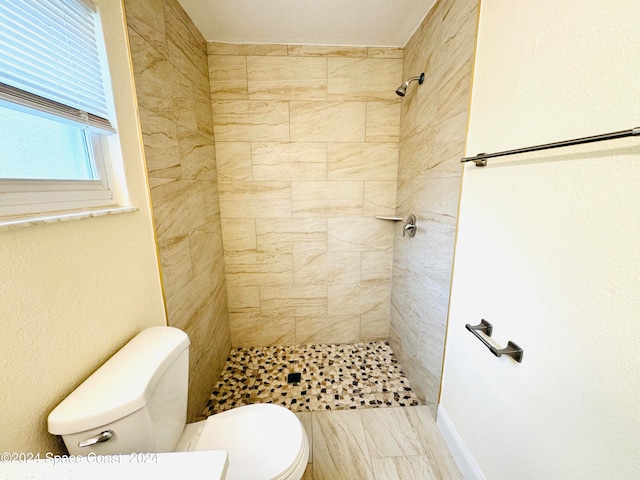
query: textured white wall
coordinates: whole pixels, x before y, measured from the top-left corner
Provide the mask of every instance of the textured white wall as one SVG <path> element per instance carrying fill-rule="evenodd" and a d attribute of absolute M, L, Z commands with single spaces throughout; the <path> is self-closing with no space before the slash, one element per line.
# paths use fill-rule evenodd
<path fill-rule="evenodd" d="M 105 31 L 109 48 L 119 131 L 124 162 L 120 172 L 126 174 L 130 202 L 140 208 L 138 212 L 11 230 L 0 230 L 0 328 L 0 452 L 36 452 L 57 451 L 56 439 L 47 433 L 46 419 L 49 412 L 96 368 L 140 330 L 148 326 L 166 324 L 159 277 L 146 179 L 128 54 L 126 34 L 120 2 L 116 0 L 101 0 L 97 2 L 108 25 Z"/>
<path fill-rule="evenodd" d="M 640 139 L 636 138 L 491 160 L 485 169 L 467 165 L 464 173 L 441 406 L 487 479 L 628 479 L 640 477 L 640 335 L 637 322 L 640 304 Z M 488 0 L 482 1 L 467 147 L 469 155 L 631 128 L 640 125 L 640 13 L 634 0 L 605 3 L 596 0 L 540 1 Z M 479 323 L 482 317 L 494 324 L 494 344 L 501 348 L 511 339 L 525 349 L 522 364 L 493 356 L 463 325 Z"/>

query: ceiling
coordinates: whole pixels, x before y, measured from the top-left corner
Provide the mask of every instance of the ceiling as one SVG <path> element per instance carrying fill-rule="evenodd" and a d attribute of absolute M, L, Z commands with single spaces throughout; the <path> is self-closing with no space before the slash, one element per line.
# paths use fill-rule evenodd
<path fill-rule="evenodd" d="M 436 0 L 203 0 L 178 0 L 208 42 L 277 44 L 334 45 L 404 47 Z"/>

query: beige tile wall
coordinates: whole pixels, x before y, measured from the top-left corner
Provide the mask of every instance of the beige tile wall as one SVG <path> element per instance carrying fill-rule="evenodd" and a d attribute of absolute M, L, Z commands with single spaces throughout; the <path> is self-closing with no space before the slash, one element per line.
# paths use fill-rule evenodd
<path fill-rule="evenodd" d="M 390 288 L 393 242 L 393 226 L 372 216 L 393 214 L 395 210 L 399 143 L 400 102 L 394 91 L 402 81 L 402 49 L 266 45 L 208 44 L 209 67 L 225 261 L 229 299 L 232 345 L 238 346 L 332 342 L 385 339 L 389 337 Z M 158 168 L 172 169 L 171 160 L 158 159 Z M 190 210 L 186 196 L 183 211 Z"/>
<path fill-rule="evenodd" d="M 439 0 L 404 49 L 404 78 L 415 76 L 424 71 L 426 75 L 424 84 L 411 83 L 402 102 L 400 126 L 400 145 L 396 215 L 404 217 L 412 213 L 417 217 L 418 230 L 414 238 L 395 237 L 391 307 L 391 340 L 392 346 L 417 395 L 426 402 L 435 417 L 439 393 L 451 274 L 458 201 L 462 169 L 460 159 L 463 155 L 471 81 L 478 0 Z"/>
<path fill-rule="evenodd" d="M 190 336 L 190 383 L 188 416 L 190 420 L 202 412 L 230 348 L 230 335 L 215 152 L 209 85 L 206 42 L 176 0 L 125 0 L 130 42 L 157 238 L 162 269 L 169 325 L 183 329 Z"/>

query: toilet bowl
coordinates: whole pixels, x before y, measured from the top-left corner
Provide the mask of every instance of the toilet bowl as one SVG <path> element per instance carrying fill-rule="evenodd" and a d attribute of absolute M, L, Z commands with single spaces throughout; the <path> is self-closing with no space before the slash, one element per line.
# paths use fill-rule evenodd
<path fill-rule="evenodd" d="M 299 480 L 303 475 L 309 455 L 307 436 L 301 423 L 295 414 L 283 407 L 270 404 L 257 404 L 240 407 L 214 415 L 203 421 L 186 425 L 189 339 L 185 333 L 173 327 L 151 327 L 138 334 L 57 406 L 48 417 L 49 433 L 61 435 L 70 455 L 105 455 L 132 453 L 206 450 L 226 450 L 230 461 L 225 480 Z"/>
<path fill-rule="evenodd" d="M 175 451 L 212 450 L 226 450 L 229 457 L 229 467 L 225 480 L 290 479 L 300 479 L 306 469 L 309 452 L 309 448 L 306 434 L 298 418 L 290 411 L 283 407 L 269 404 L 256 404 L 236 408 L 214 415 L 203 421 L 187 425 L 176 447 Z"/>

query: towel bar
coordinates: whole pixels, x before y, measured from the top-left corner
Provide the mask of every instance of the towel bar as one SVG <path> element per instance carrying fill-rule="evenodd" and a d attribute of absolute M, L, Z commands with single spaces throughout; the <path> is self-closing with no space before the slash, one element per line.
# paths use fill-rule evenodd
<path fill-rule="evenodd" d="M 490 350 L 492 354 L 498 357 L 505 355 L 509 356 L 519 363 L 522 363 L 523 351 L 518 345 L 511 341 L 508 341 L 507 347 L 502 349 L 498 349 L 486 341 L 478 331 L 484 332 L 489 337 L 491 336 L 493 329 L 492 324 L 487 321 L 482 319 L 480 324 L 473 326 L 467 323 L 464 327 L 473 334 Z"/>

